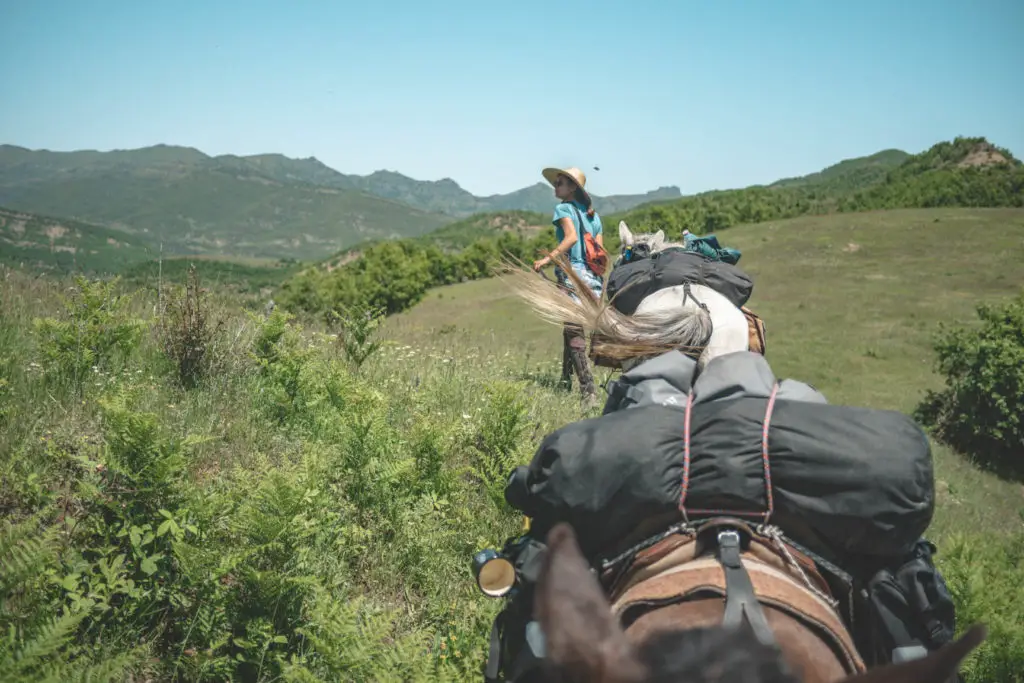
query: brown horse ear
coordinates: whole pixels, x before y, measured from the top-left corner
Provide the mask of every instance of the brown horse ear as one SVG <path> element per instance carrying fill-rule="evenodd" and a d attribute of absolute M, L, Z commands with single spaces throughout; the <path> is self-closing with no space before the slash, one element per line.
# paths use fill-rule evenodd
<path fill-rule="evenodd" d="M 534 611 L 545 635 L 545 662 L 552 680 L 628 683 L 639 683 L 645 679 L 646 671 L 637 658 L 623 631 L 611 612 L 611 608 L 595 576 L 591 573 L 570 526 L 563 523 L 555 526 L 548 535 L 546 556 L 538 580 L 534 603 Z"/>
<path fill-rule="evenodd" d="M 985 640 L 988 629 L 983 625 L 975 625 L 956 641 L 950 643 L 922 658 L 904 663 L 888 665 L 854 676 L 843 679 L 838 683 L 947 683 L 952 680 L 962 660 Z"/>

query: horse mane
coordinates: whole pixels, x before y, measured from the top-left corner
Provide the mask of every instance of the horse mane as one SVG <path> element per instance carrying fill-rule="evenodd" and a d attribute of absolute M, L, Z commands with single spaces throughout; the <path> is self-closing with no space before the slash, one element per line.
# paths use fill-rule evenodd
<path fill-rule="evenodd" d="M 655 356 L 676 349 L 696 359 L 702 352 L 712 332 L 712 321 L 708 312 L 702 309 L 695 312 L 682 309 L 663 310 L 623 315 L 608 302 L 601 302 L 572 268 L 564 254 L 553 258 L 554 263 L 562 269 L 573 285 L 578 301 L 569 296 L 561 285 L 535 273 L 519 260 L 507 257 L 501 259 L 494 275 L 512 286 L 515 292 L 543 319 L 556 324 L 574 324 L 595 335 L 593 345 L 594 353 L 620 362 L 641 357 Z M 625 291 L 632 285 L 628 285 L 620 291 Z"/>

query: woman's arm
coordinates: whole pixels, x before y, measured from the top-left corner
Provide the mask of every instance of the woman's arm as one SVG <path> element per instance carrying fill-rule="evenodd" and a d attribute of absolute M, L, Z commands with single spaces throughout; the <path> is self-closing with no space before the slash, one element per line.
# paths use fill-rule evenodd
<path fill-rule="evenodd" d="M 533 271 L 538 271 L 545 266 L 551 263 L 554 257 L 558 255 L 567 253 L 577 243 L 577 237 L 574 223 L 571 218 L 563 217 L 559 222 L 564 232 L 564 238 L 556 248 L 548 255 L 534 262 L 533 267 Z"/>

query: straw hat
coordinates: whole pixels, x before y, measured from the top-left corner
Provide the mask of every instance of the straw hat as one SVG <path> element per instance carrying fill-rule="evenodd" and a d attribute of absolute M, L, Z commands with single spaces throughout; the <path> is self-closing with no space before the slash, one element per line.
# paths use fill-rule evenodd
<path fill-rule="evenodd" d="M 550 167 L 544 169 L 542 172 L 543 177 L 554 187 L 559 175 L 564 175 L 574 180 L 574 181 L 584 193 L 587 197 L 587 203 L 591 203 L 591 196 L 585 191 L 586 178 L 585 174 L 578 168 L 574 167 L 564 168 L 566 169 Z"/>

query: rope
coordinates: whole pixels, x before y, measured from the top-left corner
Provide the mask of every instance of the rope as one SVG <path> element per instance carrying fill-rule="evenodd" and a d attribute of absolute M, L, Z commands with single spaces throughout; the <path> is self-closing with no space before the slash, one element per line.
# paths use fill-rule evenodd
<path fill-rule="evenodd" d="M 833 598 L 816 587 L 790 552 L 784 541 L 784 536 L 780 528 L 774 525 L 762 524 L 757 527 L 757 533 L 772 540 L 773 544 L 788 565 L 800 578 L 806 588 L 829 605 L 838 612 L 839 601 Z"/>

